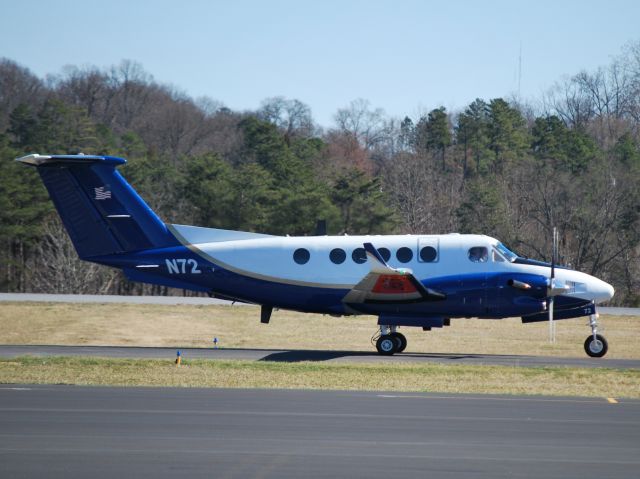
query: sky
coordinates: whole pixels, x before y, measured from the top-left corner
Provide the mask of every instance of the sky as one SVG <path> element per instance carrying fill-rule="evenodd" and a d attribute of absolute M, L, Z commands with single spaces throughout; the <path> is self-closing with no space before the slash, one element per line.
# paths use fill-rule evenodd
<path fill-rule="evenodd" d="M 138 62 L 158 83 L 171 85 L 193 97 L 208 96 L 235 110 L 257 109 L 265 98 L 277 96 L 300 100 L 310 106 L 315 120 L 324 127 L 331 127 L 335 111 L 362 97 L 391 116 L 416 118 L 435 107 L 444 106 L 451 112 L 462 109 L 476 98 L 518 97 L 535 104 L 553 84 L 582 70 L 592 71 L 609 63 L 629 41 L 640 42 L 640 2 L 636 0 L 435 1 L 401 0 L 390 1 L 322 0 L 232 0 L 189 1 L 103 0 L 0 0 L 0 56 L 12 59 L 41 77 L 62 72 L 64 65 L 110 67 L 126 59 Z"/>

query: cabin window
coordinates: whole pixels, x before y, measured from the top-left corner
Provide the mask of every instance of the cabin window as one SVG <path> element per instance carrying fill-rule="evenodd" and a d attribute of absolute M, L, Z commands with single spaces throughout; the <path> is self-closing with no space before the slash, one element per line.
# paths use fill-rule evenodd
<path fill-rule="evenodd" d="M 468 252 L 468 257 L 470 261 L 479 263 L 483 263 L 488 261 L 488 251 L 486 247 L 471 247 Z"/>
<path fill-rule="evenodd" d="M 396 258 L 402 263 L 407 263 L 411 261 L 413 257 L 413 253 L 411 249 L 407 247 L 402 247 L 397 250 L 396 254 Z"/>
<path fill-rule="evenodd" d="M 345 261 L 346 257 L 346 254 L 344 250 L 339 248 L 332 249 L 329 255 L 331 261 L 335 264 L 341 264 Z"/>
<path fill-rule="evenodd" d="M 356 263 L 361 264 L 365 263 L 367 259 L 366 256 L 366 252 L 364 248 L 356 248 L 352 253 L 352 260 Z"/>
<path fill-rule="evenodd" d="M 426 262 L 432 262 L 436 261 L 437 257 L 437 253 L 436 249 L 432 246 L 425 246 L 420 249 L 420 257 L 421 261 Z"/>
<path fill-rule="evenodd" d="M 384 260 L 387 262 L 389 261 L 391 257 L 391 253 L 390 250 L 384 247 L 380 248 L 378 248 L 378 251 Z"/>
<path fill-rule="evenodd" d="M 294 261 L 298 264 L 302 265 L 307 263 L 308 262 L 310 258 L 310 254 L 308 250 L 304 248 L 299 248 L 294 251 L 293 256 Z"/>
<path fill-rule="evenodd" d="M 436 236 L 424 236 L 418 238 L 418 258 L 417 258 L 419 262 L 428 263 L 435 262 L 439 261 L 439 238 Z"/>

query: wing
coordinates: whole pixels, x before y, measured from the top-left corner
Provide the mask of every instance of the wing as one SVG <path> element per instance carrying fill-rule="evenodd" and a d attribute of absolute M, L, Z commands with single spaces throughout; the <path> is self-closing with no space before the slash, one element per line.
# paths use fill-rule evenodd
<path fill-rule="evenodd" d="M 446 298 L 444 294 L 425 287 L 413 274 L 411 270 L 399 268 L 390 268 L 372 243 L 363 243 L 371 269 L 369 273 L 344 296 L 343 303 L 400 303 L 430 301 L 442 300 Z"/>

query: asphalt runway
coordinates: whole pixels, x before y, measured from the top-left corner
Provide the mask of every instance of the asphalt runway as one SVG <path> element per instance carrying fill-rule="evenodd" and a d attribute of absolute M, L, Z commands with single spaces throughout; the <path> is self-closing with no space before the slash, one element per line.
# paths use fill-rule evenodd
<path fill-rule="evenodd" d="M 615 404 L 603 399 L 412 394 L 373 392 L 78 387 L 70 386 L 1 386 L 0 391 L 0 477 L 12 478 L 136 477 L 141 478 L 388 478 L 551 478 L 610 479 L 638 477 L 640 465 L 640 401 L 622 400 Z"/>
<path fill-rule="evenodd" d="M 380 355 L 373 351 L 333 351 L 311 350 L 290 350 L 187 348 L 131 347 L 89 346 L 50 346 L 22 345 L 0 345 L 0 357 L 9 358 L 26 355 L 37 356 L 73 356 L 140 359 L 174 359 L 179 350 L 183 359 L 206 359 L 290 362 L 313 361 L 339 363 L 364 363 L 433 362 L 449 364 L 496 365 L 519 367 L 564 366 L 590 368 L 640 369 L 640 360 L 595 358 L 573 358 L 515 355 L 416 353 L 403 353 L 389 357 Z"/>

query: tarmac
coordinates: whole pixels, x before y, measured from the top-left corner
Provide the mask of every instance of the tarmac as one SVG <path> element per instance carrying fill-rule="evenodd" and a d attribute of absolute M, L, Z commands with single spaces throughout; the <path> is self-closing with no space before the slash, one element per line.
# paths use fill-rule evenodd
<path fill-rule="evenodd" d="M 640 401 L 618 399 L 615 403 L 602 398 L 571 398 L 413 394 L 332 391 L 135 388 L 5 385 L 0 386 L 0 476 L 16 478 L 130 477 L 145 478 L 362 478 L 406 478 L 429 477 L 441 479 L 557 478 L 610 479 L 637 477 L 640 463 Z"/>
<path fill-rule="evenodd" d="M 141 359 L 168 359 L 175 358 L 179 350 L 183 360 L 196 359 L 239 360 L 262 361 L 293 362 L 303 361 L 341 363 L 409 363 L 432 362 L 448 364 L 485 365 L 498 365 L 514 367 L 540 367 L 557 366 L 591 368 L 640 369 L 640 360 L 624 359 L 590 358 L 586 356 L 578 358 L 516 355 L 418 353 L 406 352 L 392 356 L 382 356 L 373 351 L 290 350 L 222 348 L 174 348 L 152 347 L 90 346 L 22 345 L 0 345 L 0 357 L 9 358 L 27 355 L 34 356 L 70 356 Z"/>

